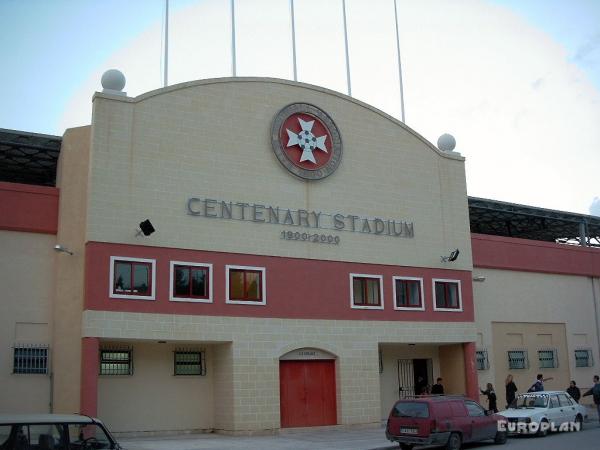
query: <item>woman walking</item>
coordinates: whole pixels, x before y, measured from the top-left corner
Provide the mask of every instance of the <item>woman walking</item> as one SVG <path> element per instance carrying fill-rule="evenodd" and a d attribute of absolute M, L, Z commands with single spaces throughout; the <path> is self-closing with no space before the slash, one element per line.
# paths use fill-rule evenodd
<path fill-rule="evenodd" d="M 516 392 L 518 390 L 516 385 L 513 380 L 513 375 L 509 374 L 506 379 L 505 382 L 506 396 L 507 408 L 514 401 Z"/>

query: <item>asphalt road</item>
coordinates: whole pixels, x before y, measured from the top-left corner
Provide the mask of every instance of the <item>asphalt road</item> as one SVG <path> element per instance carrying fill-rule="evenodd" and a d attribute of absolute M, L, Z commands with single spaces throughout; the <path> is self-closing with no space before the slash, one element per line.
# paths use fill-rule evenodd
<path fill-rule="evenodd" d="M 271 436 L 254 436 L 248 437 L 211 434 L 164 437 L 122 438 L 118 440 L 125 450 L 387 450 L 398 449 L 398 445 L 391 445 L 385 438 L 384 428 L 345 428 L 290 431 Z M 469 444 L 462 446 L 466 450 L 482 449 L 497 450 L 541 449 L 546 450 L 596 450 L 600 448 L 600 426 L 596 423 L 586 423 L 583 430 L 577 433 L 554 433 L 542 438 L 523 436 L 511 437 L 504 446 L 497 446 L 492 443 Z"/>

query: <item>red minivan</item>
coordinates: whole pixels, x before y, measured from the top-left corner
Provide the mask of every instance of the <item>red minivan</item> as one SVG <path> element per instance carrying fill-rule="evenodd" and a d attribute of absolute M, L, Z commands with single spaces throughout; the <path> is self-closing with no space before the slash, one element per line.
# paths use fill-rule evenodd
<path fill-rule="evenodd" d="M 462 443 L 482 441 L 491 439 L 497 444 L 505 444 L 507 436 L 506 426 L 499 427 L 498 422 L 507 422 L 503 417 L 486 411 L 480 404 L 465 397 L 459 396 L 441 396 L 421 396 L 397 401 L 390 412 L 386 429 L 386 437 L 393 442 L 398 442 L 402 450 L 409 450 L 418 445 L 432 445 L 443 446 L 449 450 L 457 450 L 461 448 Z"/>

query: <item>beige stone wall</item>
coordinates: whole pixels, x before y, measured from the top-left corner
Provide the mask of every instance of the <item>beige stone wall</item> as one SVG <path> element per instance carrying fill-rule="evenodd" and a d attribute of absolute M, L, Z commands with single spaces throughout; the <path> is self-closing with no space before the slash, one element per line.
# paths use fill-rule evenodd
<path fill-rule="evenodd" d="M 58 253 L 55 260 L 55 283 L 53 315 L 54 327 L 52 338 L 54 361 L 54 412 L 67 413 L 79 412 L 81 357 L 81 314 L 83 309 L 84 291 L 85 245 L 84 239 L 86 223 L 87 195 L 89 155 L 90 127 L 83 127 L 68 130 L 63 137 L 57 175 L 57 185 L 60 189 L 59 214 L 59 224 L 56 242 L 70 249 L 74 254 Z"/>
<path fill-rule="evenodd" d="M 457 247 L 462 254 L 451 268 L 471 270 L 471 262 L 464 165 L 463 159 L 455 154 L 442 154 L 413 131 L 394 119 L 354 99 L 322 88 L 279 80 L 237 78 L 186 83 L 131 99 L 97 93 L 94 99 L 94 118 L 87 240 L 210 250 L 426 267 L 449 267 L 439 259 Z M 281 240 L 281 231 L 291 227 L 232 220 L 210 219 L 186 215 L 186 200 L 191 197 L 252 203 L 374 218 L 401 219 L 414 222 L 414 238 L 396 238 L 357 233 L 326 231 L 341 236 L 341 245 L 331 246 Z M 342 161 L 337 171 L 326 179 L 310 182 L 296 178 L 283 168 L 273 153 L 270 137 L 271 122 L 279 110 L 292 102 L 307 102 L 322 108 L 333 118 L 340 130 L 344 148 Z M 150 218 L 158 231 L 147 240 L 135 236 L 132 230 L 144 218 Z"/>
<path fill-rule="evenodd" d="M 475 341 L 475 329 L 471 323 L 414 323 L 378 322 L 276 319 L 189 316 L 91 311 L 84 311 L 83 335 L 130 342 L 141 340 L 166 340 L 170 343 L 185 342 L 205 342 L 220 343 L 213 348 L 215 378 L 214 401 L 215 429 L 227 432 L 248 432 L 278 429 L 280 424 L 279 397 L 279 357 L 295 349 L 305 347 L 319 348 L 337 356 L 336 368 L 339 424 L 355 424 L 378 423 L 381 419 L 381 395 L 378 353 L 379 343 L 450 343 Z"/>
<path fill-rule="evenodd" d="M 535 380 L 535 375 L 541 371 L 546 376 L 554 376 L 555 380 L 547 382 L 547 389 L 567 389 L 569 379 L 575 379 L 580 387 L 590 386 L 593 374 L 598 372 L 599 359 L 591 278 L 564 275 L 533 273 L 475 268 L 474 275 L 482 275 L 487 278 L 483 283 L 473 283 L 476 320 L 479 335 L 477 347 L 487 349 L 491 366 L 490 370 L 478 371 L 480 386 L 484 387 L 487 382 L 492 382 L 499 392 L 499 406 L 504 406 L 504 380 L 509 371 L 506 353 L 507 337 L 503 334 L 508 326 L 512 331 L 512 338 L 517 339 L 514 335 L 523 334 L 524 343 L 529 349 L 530 371 L 512 371 L 520 392 L 526 391 Z M 537 335 L 551 334 L 552 345 L 558 347 L 560 364 L 558 369 L 540 370 L 537 357 L 537 347 L 545 345 L 549 338 L 545 335 L 538 339 Z M 592 349 L 595 366 L 590 368 L 575 368 L 574 349 L 587 348 Z"/>
<path fill-rule="evenodd" d="M 464 355 L 462 344 L 442 345 L 439 350 L 440 368 L 440 375 L 443 379 L 442 383 L 444 387 L 444 394 L 464 394 L 466 390 Z"/>
<path fill-rule="evenodd" d="M 493 322 L 492 327 L 492 333 L 494 341 L 494 352 L 493 365 L 496 379 L 503 380 L 507 373 L 511 373 L 520 392 L 525 392 L 535 382 L 537 374 L 542 373 L 545 378 L 554 378 L 544 383 L 546 390 L 558 390 L 565 389 L 569 386 L 570 376 L 565 328 L 565 324 L 511 323 L 501 323 Z M 529 364 L 528 369 L 517 369 L 509 370 L 506 352 L 513 349 L 526 349 L 528 354 Z M 540 368 L 537 351 L 548 348 L 556 348 L 558 358 L 558 368 Z M 500 405 L 503 405 L 505 399 L 503 382 L 499 380 Z"/>
<path fill-rule="evenodd" d="M 37 413 L 50 411 L 51 388 L 49 375 L 31 374 L 13 374 L 13 345 L 18 344 L 38 344 L 50 346 L 50 369 L 55 364 L 51 355 L 55 355 L 54 349 L 51 345 L 51 334 L 52 318 L 51 309 L 54 284 L 54 273 L 53 266 L 56 255 L 53 248 L 57 239 L 52 235 L 6 231 L 0 230 L 0 247 L 2 251 L 0 257 L 0 344 L 0 413 Z"/>
<path fill-rule="evenodd" d="M 202 343 L 180 345 L 136 342 L 132 345 L 134 364 L 134 372 L 132 376 L 100 376 L 98 380 L 98 416 L 115 432 L 142 432 L 150 430 L 173 431 L 210 430 L 214 427 L 213 416 L 214 401 L 213 388 L 216 374 L 213 369 L 213 347 Z M 210 369 L 205 376 L 173 376 L 173 352 L 179 347 L 205 350 L 205 362 Z M 111 342 L 101 341 L 101 348 Z"/>
<path fill-rule="evenodd" d="M 213 369 L 214 375 L 213 379 L 214 425 L 215 429 L 221 431 L 225 431 L 232 428 L 232 417 L 234 417 L 234 396 L 233 373 L 233 349 L 231 343 L 213 345 Z"/>

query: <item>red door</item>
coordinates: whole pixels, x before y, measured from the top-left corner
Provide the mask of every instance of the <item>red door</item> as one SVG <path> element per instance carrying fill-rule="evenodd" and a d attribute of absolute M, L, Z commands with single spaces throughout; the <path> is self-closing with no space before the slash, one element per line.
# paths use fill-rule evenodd
<path fill-rule="evenodd" d="M 335 360 L 303 360 L 301 361 L 280 361 L 280 391 L 281 413 L 281 427 L 305 427 L 310 426 L 333 425 L 337 424 L 335 377 Z"/>

